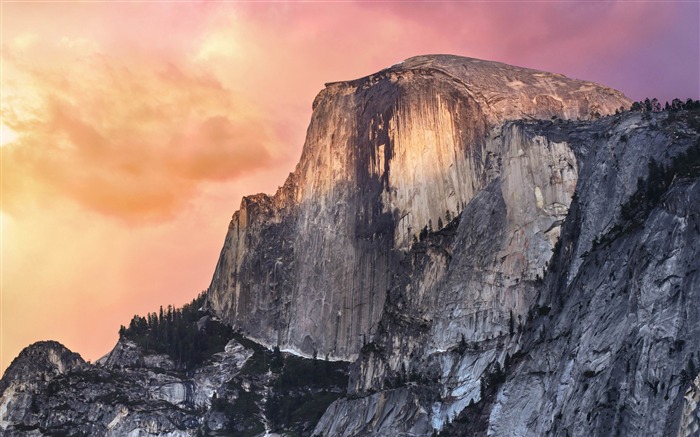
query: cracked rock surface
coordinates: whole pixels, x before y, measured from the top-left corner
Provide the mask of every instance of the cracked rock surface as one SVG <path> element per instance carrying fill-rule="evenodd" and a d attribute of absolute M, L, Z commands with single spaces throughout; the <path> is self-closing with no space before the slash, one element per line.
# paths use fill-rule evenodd
<path fill-rule="evenodd" d="M 273 197 L 262 194 L 245 197 L 232 220 L 208 294 L 209 305 L 219 317 L 264 344 L 276 344 L 309 355 L 316 353 L 346 360 L 355 360 L 367 336 L 374 334 L 384 311 L 385 298 L 401 259 L 424 228 L 441 229 L 499 175 L 505 209 L 503 218 L 511 244 L 495 254 L 504 259 L 480 272 L 489 281 L 502 289 L 511 287 L 516 277 L 533 278 L 542 268 L 567 208 L 577 177 L 577 162 L 567 144 L 524 136 L 517 127 L 502 128 L 507 120 L 544 118 L 585 119 L 612 113 L 631 102 L 620 92 L 592 83 L 494 62 L 445 55 L 419 56 L 362 79 L 327 84 L 316 98 L 303 152 L 296 169 Z M 505 316 L 486 303 L 473 309 L 472 336 L 493 335 L 510 309 L 525 310 L 528 302 L 505 292 Z M 446 312 L 461 311 L 448 302 L 433 302 Z"/>

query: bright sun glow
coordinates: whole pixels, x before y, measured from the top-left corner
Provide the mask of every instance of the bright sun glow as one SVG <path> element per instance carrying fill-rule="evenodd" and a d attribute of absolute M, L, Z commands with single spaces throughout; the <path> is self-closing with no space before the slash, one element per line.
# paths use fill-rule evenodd
<path fill-rule="evenodd" d="M 8 229 L 11 225 L 12 221 L 11 217 L 7 214 L 0 210 L 0 248 L 2 251 L 2 255 L 5 255 L 7 250 L 7 242 L 8 244 L 7 238 L 8 232 L 7 234 Z"/>
<path fill-rule="evenodd" d="M 0 232 L 5 233 L 3 232 L 7 230 L 7 228 L 11 223 L 11 218 L 5 213 L 1 210 L 0 211 Z M 4 240 L 4 238 L 1 240 L 0 241 Z"/>
<path fill-rule="evenodd" d="M 3 147 L 16 141 L 18 138 L 17 134 L 11 129 L 3 124 L 0 124 L 0 147 Z"/>

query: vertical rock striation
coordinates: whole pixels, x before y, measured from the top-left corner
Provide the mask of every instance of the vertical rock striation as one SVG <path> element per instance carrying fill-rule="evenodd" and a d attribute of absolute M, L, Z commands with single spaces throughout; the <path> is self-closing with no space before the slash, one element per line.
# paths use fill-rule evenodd
<path fill-rule="evenodd" d="M 654 187 L 665 187 L 652 173 L 654 166 L 679 167 L 674 157 L 687 150 L 700 150 L 700 115 L 696 112 L 677 117 L 673 114 L 634 114 L 612 118 L 573 132 L 570 140 L 584 164 L 577 190 L 577 202 L 568 216 L 561 236 L 562 244 L 555 269 L 540 289 L 539 303 L 552 309 L 548 316 L 535 321 L 527 352 L 498 392 L 489 419 L 489 435 L 688 435 L 695 426 L 696 366 L 700 346 L 698 302 L 700 290 L 698 241 L 700 236 L 700 188 L 695 157 L 695 178 L 674 177 L 656 202 L 646 196 L 633 215 L 622 213 L 622 205 L 634 205 L 629 198 L 644 187 L 638 178 L 649 178 Z"/>
<path fill-rule="evenodd" d="M 317 425 L 317 435 L 412 435 L 412 426 L 430 419 L 433 428 L 449 435 L 537 436 L 542 435 L 691 435 L 697 427 L 697 376 L 700 350 L 697 307 L 700 263 L 697 251 L 700 193 L 697 180 L 700 149 L 700 113 L 690 112 L 679 115 L 627 113 L 593 122 L 505 122 L 498 136 L 487 141 L 487 149 L 501 162 L 491 183 L 476 195 L 453 223 L 411 246 L 395 275 L 376 334 L 362 350 L 351 377 L 352 397 L 335 403 Z M 673 177 L 658 200 L 638 196 L 653 168 L 665 167 L 649 184 L 664 186 L 657 176 L 682 165 L 694 169 L 695 178 Z M 693 149 L 695 158 L 674 158 Z M 529 168 L 525 163 L 538 162 L 538 168 Z M 402 401 L 389 407 L 390 398 Z"/>
<path fill-rule="evenodd" d="M 208 293 L 210 307 L 224 320 L 258 340 L 309 355 L 315 353 L 352 361 L 368 338 L 375 333 L 393 277 L 403 256 L 424 229 L 436 230 L 450 221 L 505 168 L 504 189 L 518 188 L 518 193 L 506 191 L 506 221 L 519 229 L 508 247 L 501 248 L 512 279 L 524 272 L 529 279 L 546 261 L 538 254 L 542 244 L 553 244 L 557 232 L 554 225 L 544 241 L 529 244 L 529 232 L 544 232 L 563 216 L 576 179 L 575 161 L 565 149 L 541 152 L 535 148 L 520 149 L 515 137 L 506 161 L 501 163 L 500 126 L 507 120 L 557 117 L 586 119 L 610 113 L 631 103 L 619 92 L 588 82 L 570 79 L 564 76 L 468 58 L 440 55 L 412 58 L 376 74 L 352 81 L 331 83 L 317 96 L 303 152 L 296 170 L 274 196 L 247 196 L 234 216 Z M 496 331 L 504 316 L 486 303 L 482 304 L 480 324 L 488 317 L 489 332 Z M 552 184 L 538 178 L 536 169 L 553 165 Z M 525 308 L 519 297 L 502 296 L 509 306 Z M 549 218 L 528 224 L 523 217 L 534 217 L 537 210 Z M 504 131 L 505 136 L 518 136 L 518 132 Z M 441 309 L 443 315 L 459 309 Z M 495 274 L 488 281 L 499 281 Z M 523 256 L 515 253 L 524 247 Z"/>

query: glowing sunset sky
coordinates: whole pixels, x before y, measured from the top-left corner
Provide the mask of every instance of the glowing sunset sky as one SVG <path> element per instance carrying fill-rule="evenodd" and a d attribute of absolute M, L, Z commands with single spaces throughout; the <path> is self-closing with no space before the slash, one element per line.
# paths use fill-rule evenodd
<path fill-rule="evenodd" d="M 521 2 L 489 3 L 226 3 L 204 2 L 176 3 L 2 3 L 2 125 L 2 323 L 0 373 L 26 344 L 52 338 L 93 361 L 108 351 L 116 341 L 118 328 L 132 317 L 171 303 L 180 306 L 208 286 L 231 215 L 245 194 L 274 191 L 294 167 L 301 151 L 314 97 L 326 82 L 360 77 L 421 53 L 451 53 L 561 73 L 618 88 L 634 100 L 657 96 L 662 102 L 676 97 L 700 99 L 700 7 L 698 2 Z"/>

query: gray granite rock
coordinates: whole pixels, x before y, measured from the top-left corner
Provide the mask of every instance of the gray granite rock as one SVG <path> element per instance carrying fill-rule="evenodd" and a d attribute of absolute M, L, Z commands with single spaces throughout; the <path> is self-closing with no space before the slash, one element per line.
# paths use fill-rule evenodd
<path fill-rule="evenodd" d="M 362 79 L 327 84 L 314 101 L 314 109 L 302 155 L 295 171 L 273 197 L 260 194 L 243 198 L 240 210 L 234 214 L 208 294 L 209 305 L 219 317 L 263 343 L 275 344 L 309 355 L 313 353 L 349 360 L 356 359 L 365 337 L 374 334 L 383 311 L 385 297 L 400 259 L 425 227 L 438 228 L 460 212 L 501 171 L 510 228 L 525 225 L 502 255 L 509 271 L 493 274 L 509 277 L 514 270 L 541 270 L 543 261 L 538 244 L 551 245 L 559 231 L 551 225 L 563 218 L 576 180 L 576 162 L 565 144 L 547 143 L 539 147 L 520 140 L 519 131 L 510 129 L 501 133 L 513 141 L 503 142 L 500 130 L 505 120 L 559 117 L 587 119 L 612 112 L 631 103 L 621 93 L 596 84 L 494 62 L 445 55 L 419 56 Z M 528 233 L 546 233 L 545 240 L 526 247 Z M 511 301 L 508 305 L 524 309 L 528 303 Z M 490 335 L 499 327 L 489 325 L 483 335 Z M 487 305 L 478 310 L 482 315 L 493 310 Z M 525 218 L 538 216 L 536 223 L 524 223 Z M 524 247 L 524 259 L 515 253 Z M 550 169 L 540 176 L 539 168 Z"/>

